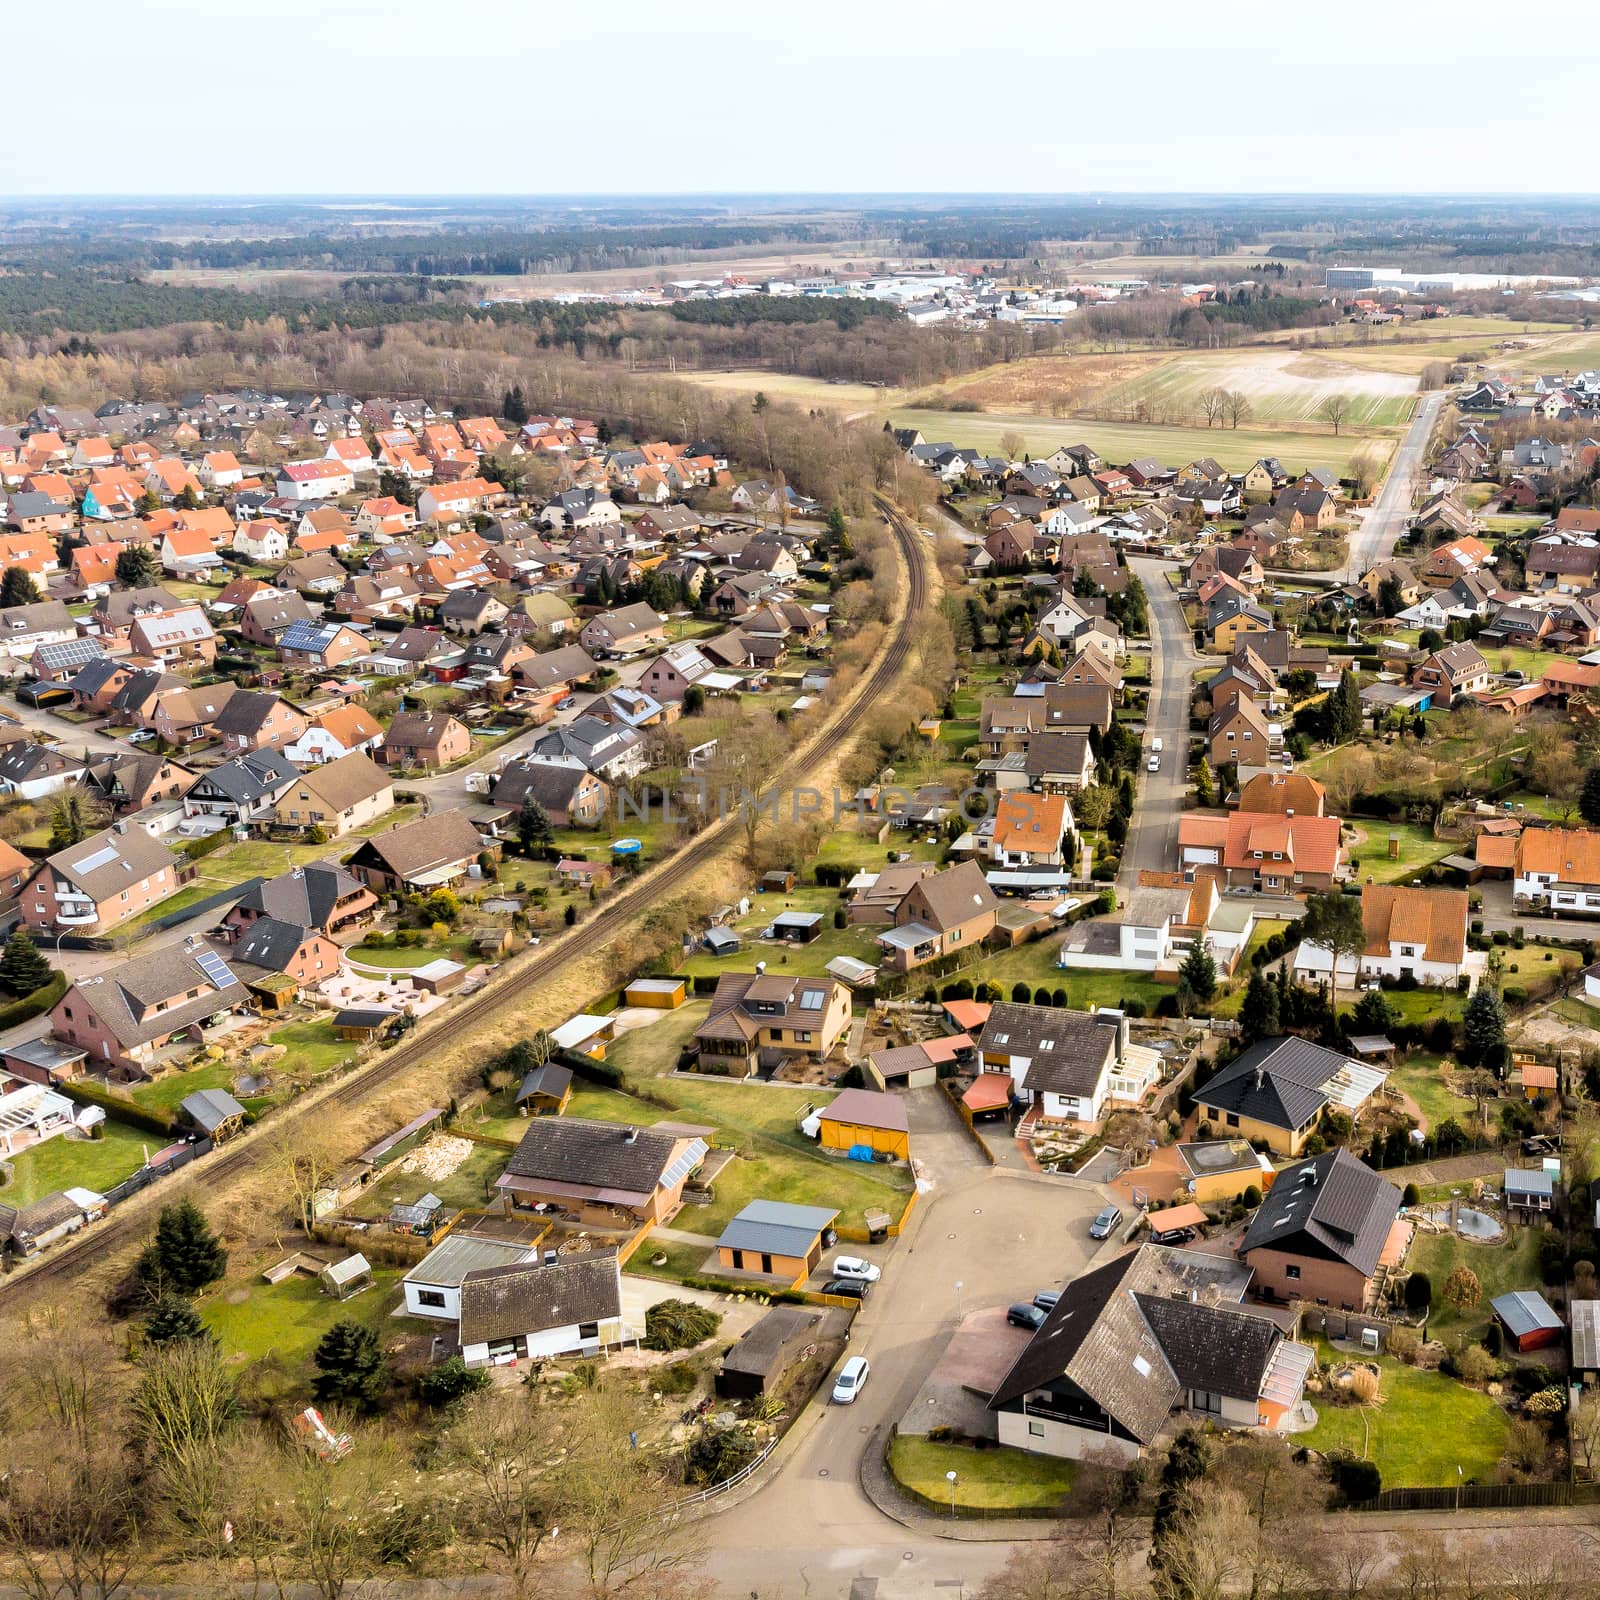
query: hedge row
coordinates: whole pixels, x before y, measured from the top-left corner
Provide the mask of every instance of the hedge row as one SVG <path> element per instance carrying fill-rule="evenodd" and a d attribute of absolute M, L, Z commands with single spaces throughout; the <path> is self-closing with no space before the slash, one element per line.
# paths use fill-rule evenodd
<path fill-rule="evenodd" d="M 58 971 L 54 973 L 49 982 L 33 993 L 0 1006 L 0 1028 L 6 1028 L 32 1019 L 51 1009 L 64 995 L 70 983 L 66 974 Z"/>
<path fill-rule="evenodd" d="M 103 1109 L 108 1117 L 155 1134 L 165 1141 L 172 1137 L 172 1125 L 170 1119 L 152 1112 L 88 1079 L 77 1079 L 60 1084 L 61 1092 L 80 1103 L 97 1106 Z"/>

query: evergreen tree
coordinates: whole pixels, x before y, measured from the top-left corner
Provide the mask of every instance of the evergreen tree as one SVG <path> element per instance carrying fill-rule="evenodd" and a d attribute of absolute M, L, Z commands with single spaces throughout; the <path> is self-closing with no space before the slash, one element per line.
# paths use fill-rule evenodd
<path fill-rule="evenodd" d="M 38 950 L 27 932 L 19 926 L 10 936 L 0 957 L 0 987 L 16 998 L 31 994 L 50 982 L 54 972 L 47 960 Z"/>
<path fill-rule="evenodd" d="M 1300 930 L 1302 944 L 1315 945 L 1330 952 L 1332 963 L 1332 987 L 1336 1003 L 1340 969 L 1359 959 L 1366 946 L 1366 937 L 1359 898 L 1333 892 L 1309 896 Z"/>
<path fill-rule="evenodd" d="M 185 1340 L 215 1338 L 205 1327 L 197 1310 L 191 1302 L 178 1296 L 164 1295 L 157 1303 L 144 1325 L 145 1338 L 150 1343 L 158 1346 Z"/>
<path fill-rule="evenodd" d="M 1393 1007 L 1386 996 L 1379 990 L 1374 990 L 1363 995 L 1352 1013 L 1352 1026 L 1362 1034 L 1384 1035 L 1398 1020 Z"/>
<path fill-rule="evenodd" d="M 1346 669 L 1328 700 L 1328 728 L 1330 741 L 1335 744 L 1346 743 L 1360 735 L 1362 715 L 1358 684 L 1353 670 Z"/>
<path fill-rule="evenodd" d="M 185 1198 L 162 1208 L 154 1235 L 137 1260 L 135 1272 L 140 1281 L 153 1292 L 163 1295 L 192 1295 L 224 1275 L 229 1257 L 194 1201 Z"/>
<path fill-rule="evenodd" d="M 502 404 L 503 415 L 507 421 L 519 428 L 528 420 L 529 413 L 520 383 L 514 386 L 505 393 Z"/>
<path fill-rule="evenodd" d="M 691 684 L 685 691 L 682 703 L 682 711 L 685 716 L 695 716 L 703 712 L 705 704 L 705 691 L 699 684 Z"/>
<path fill-rule="evenodd" d="M 1196 770 L 1195 791 L 1197 804 L 1202 807 L 1213 807 L 1216 803 L 1215 783 L 1210 765 L 1206 757 L 1202 754 Z"/>
<path fill-rule="evenodd" d="M 1380 581 L 1377 599 L 1377 607 L 1380 615 L 1384 617 L 1394 617 L 1404 606 L 1402 587 L 1398 578 L 1391 573 Z"/>
<path fill-rule="evenodd" d="M 183 510 L 194 510 L 200 507 L 200 498 L 192 484 L 185 484 L 177 496 L 174 503 L 177 508 Z"/>
<path fill-rule="evenodd" d="M 81 841 L 92 829 L 92 822 L 81 795 L 73 793 L 64 796 L 55 806 L 52 813 L 50 847 L 52 852 L 67 848 Z"/>
<path fill-rule="evenodd" d="M 313 1393 L 319 1401 L 340 1401 L 366 1411 L 375 1410 L 387 1377 L 384 1354 L 376 1332 L 351 1319 L 344 1319 L 334 1324 L 318 1343 L 313 1358 L 318 1373 L 313 1382 Z"/>
<path fill-rule="evenodd" d="M 1252 972 L 1239 1013 L 1239 1021 L 1242 1037 L 1246 1043 L 1252 1043 L 1259 1039 L 1277 1035 L 1280 1031 L 1278 991 L 1272 980 L 1259 968 Z"/>
<path fill-rule="evenodd" d="M 536 847 L 546 846 L 553 842 L 553 830 L 550 817 L 544 807 L 530 792 L 525 796 L 520 809 L 517 822 L 519 844 L 524 854 L 532 855 Z"/>
<path fill-rule="evenodd" d="M 1215 994 L 1217 985 L 1217 972 L 1215 962 L 1204 939 L 1196 939 L 1179 969 L 1180 981 L 1202 1003 L 1210 1001 Z"/>
<path fill-rule="evenodd" d="M 1600 827 L 1600 763 L 1589 768 L 1584 778 L 1578 802 L 1578 808 L 1583 820 L 1592 827 Z"/>
<path fill-rule="evenodd" d="M 1499 1073 L 1503 1071 L 1508 1057 L 1505 1016 L 1500 995 L 1493 989 L 1485 985 L 1479 988 L 1470 999 L 1463 1015 L 1461 1044 L 1459 1054 L 1464 1065 Z"/>
<path fill-rule="evenodd" d="M 140 588 L 152 586 L 159 577 L 158 559 L 154 550 L 146 545 L 127 544 L 121 549 L 117 557 L 115 567 L 115 581 L 126 588 Z"/>
<path fill-rule="evenodd" d="M 30 573 L 20 566 L 12 566 L 5 569 L 0 581 L 0 606 L 7 607 L 33 603 L 41 599 L 38 587 Z"/>

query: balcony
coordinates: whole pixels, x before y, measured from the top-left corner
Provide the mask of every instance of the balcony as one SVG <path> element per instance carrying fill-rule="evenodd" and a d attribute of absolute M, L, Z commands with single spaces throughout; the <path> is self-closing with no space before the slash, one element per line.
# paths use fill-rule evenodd
<path fill-rule="evenodd" d="M 77 927 L 95 924 L 99 919 L 98 909 L 93 902 L 78 900 L 60 900 L 57 904 L 53 917 L 54 924 L 63 927 Z"/>

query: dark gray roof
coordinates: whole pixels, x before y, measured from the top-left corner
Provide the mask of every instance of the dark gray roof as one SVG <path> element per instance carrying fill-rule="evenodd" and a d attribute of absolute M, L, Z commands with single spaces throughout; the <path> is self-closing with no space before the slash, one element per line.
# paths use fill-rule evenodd
<path fill-rule="evenodd" d="M 1286 1130 L 1300 1129 L 1314 1117 L 1330 1099 L 1325 1087 L 1346 1063 L 1343 1055 L 1308 1040 L 1290 1036 L 1262 1040 L 1253 1045 L 1196 1091 L 1196 1098 L 1204 1104 Z"/>
<path fill-rule="evenodd" d="M 325 929 L 339 899 L 363 891 L 361 882 L 344 869 L 326 862 L 316 862 L 259 883 L 245 893 L 238 903 L 240 909 L 257 912 L 297 926 Z"/>
<path fill-rule="evenodd" d="M 1247 1260 L 1250 1250 L 1264 1248 L 1342 1261 L 1369 1278 L 1375 1270 L 1401 1205 L 1401 1191 L 1341 1148 L 1309 1159 L 1280 1171 L 1239 1246 L 1239 1258 Z"/>
<path fill-rule="evenodd" d="M 255 734 L 282 699 L 276 693 L 245 690 L 236 690 L 216 715 L 214 726 L 219 734 Z"/>
<path fill-rule="evenodd" d="M 725 1353 L 722 1369 L 763 1377 L 769 1374 L 787 1346 L 798 1337 L 811 1335 L 823 1321 L 822 1313 L 789 1306 L 773 1306 Z"/>
<path fill-rule="evenodd" d="M 333 1024 L 339 1026 L 365 1028 L 379 1028 L 398 1014 L 393 1010 L 381 1008 L 346 1008 L 337 1012 L 333 1019 Z"/>
<path fill-rule="evenodd" d="M 269 916 L 256 918 L 245 933 L 235 951 L 236 961 L 277 973 L 285 972 L 295 955 L 313 930 Z"/>
<path fill-rule="evenodd" d="M 717 1242 L 722 1247 L 803 1258 L 820 1234 L 831 1225 L 838 1213 L 836 1208 L 809 1206 L 759 1199 L 750 1202 L 726 1225 Z"/>
<path fill-rule="evenodd" d="M 620 1271 L 615 1251 L 541 1262 L 537 1261 L 473 1270 L 462 1281 L 458 1340 L 463 1347 L 558 1328 L 616 1319 L 621 1313 Z"/>
<path fill-rule="evenodd" d="M 559 1100 L 571 1086 L 572 1074 L 571 1069 L 554 1062 L 548 1062 L 527 1073 L 519 1086 L 516 1097 L 518 1103 L 536 1094 L 548 1096 Z"/>
<path fill-rule="evenodd" d="M 681 1135 L 599 1121 L 563 1117 L 538 1119 L 531 1123 L 507 1164 L 504 1177 L 547 1181 L 632 1194 L 650 1195 L 663 1180 L 681 1140 Z"/>
<path fill-rule="evenodd" d="M 229 1093 L 220 1089 L 203 1089 L 191 1093 L 180 1102 L 180 1111 L 204 1133 L 211 1134 L 231 1119 L 245 1116 L 245 1108 Z"/>
<path fill-rule="evenodd" d="M 203 797 L 219 795 L 238 804 L 252 804 L 287 787 L 302 774 L 300 769 L 278 750 L 261 750 L 235 758 L 203 775 L 190 789 L 191 795 L 197 792 Z"/>
<path fill-rule="evenodd" d="M 1182 1387 L 1253 1400 L 1258 1397 L 1270 1358 L 1283 1334 L 1273 1320 L 1244 1310 L 1140 1293 L 1134 1297 Z"/>
<path fill-rule="evenodd" d="M 1010 1002 L 995 1002 L 978 1041 L 981 1051 L 1029 1058 L 1022 1087 L 1035 1092 L 1048 1092 L 1078 1097 L 1091 1095 L 1109 1059 L 1119 1046 L 1120 1018 Z"/>
<path fill-rule="evenodd" d="M 529 795 L 547 810 L 564 810 L 570 805 L 580 786 L 586 782 L 600 782 L 582 766 L 566 766 L 548 762 L 529 763 L 513 762 L 504 767 L 494 783 L 492 794 L 495 804 L 521 806 Z"/>
<path fill-rule="evenodd" d="M 69 993 L 78 993 L 122 1046 L 128 1047 L 173 1034 L 216 1013 L 243 1005 L 249 996 L 230 968 L 205 946 L 180 944 L 123 960 L 107 974 L 79 978 Z M 157 1006 L 198 989 L 194 997 L 156 1010 Z"/>

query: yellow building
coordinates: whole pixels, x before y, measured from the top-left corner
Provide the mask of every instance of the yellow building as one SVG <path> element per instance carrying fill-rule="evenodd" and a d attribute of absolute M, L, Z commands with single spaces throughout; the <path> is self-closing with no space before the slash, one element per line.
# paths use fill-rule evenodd
<path fill-rule="evenodd" d="M 1186 1143 L 1178 1146 L 1181 1169 L 1188 1176 L 1183 1188 L 1199 1204 L 1226 1203 L 1238 1198 L 1252 1186 L 1264 1194 L 1270 1188 L 1276 1172 L 1266 1154 L 1255 1151 L 1246 1139 L 1235 1138 Z"/>
<path fill-rule="evenodd" d="M 1231 653 L 1236 639 L 1250 634 L 1271 631 L 1271 619 L 1246 611 L 1240 611 L 1220 621 L 1211 632 L 1211 643 L 1213 648 L 1222 653 Z"/>
<path fill-rule="evenodd" d="M 842 1152 L 865 1146 L 877 1153 L 886 1153 L 898 1160 L 909 1160 L 909 1130 L 905 1102 L 894 1095 L 858 1089 L 846 1089 L 819 1114 L 820 1140 L 823 1148 Z"/>
<path fill-rule="evenodd" d="M 681 978 L 641 978 L 627 985 L 622 992 L 623 1004 L 646 1008 L 675 1009 L 685 1003 L 688 980 Z"/>

